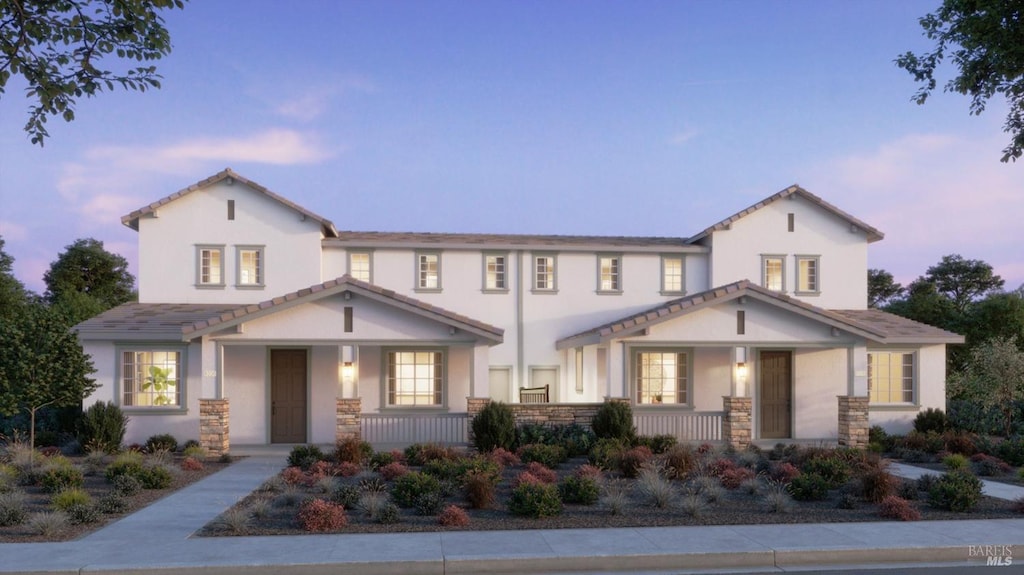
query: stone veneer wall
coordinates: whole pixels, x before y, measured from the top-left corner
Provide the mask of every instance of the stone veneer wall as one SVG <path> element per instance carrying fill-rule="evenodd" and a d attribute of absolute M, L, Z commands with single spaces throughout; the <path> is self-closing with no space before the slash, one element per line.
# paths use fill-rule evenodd
<path fill-rule="evenodd" d="M 737 449 L 744 449 L 751 444 L 752 422 L 752 398 L 724 396 L 724 415 L 722 421 L 722 439 L 729 445 Z"/>
<path fill-rule="evenodd" d="M 361 439 L 361 398 L 336 398 L 336 433 L 335 440 L 339 441 L 351 438 Z"/>
<path fill-rule="evenodd" d="M 229 399 L 200 399 L 200 443 L 210 454 L 218 456 L 228 453 L 230 448 L 229 427 Z"/>
<path fill-rule="evenodd" d="M 869 417 L 868 412 L 869 400 L 868 396 L 838 396 L 838 445 L 856 448 L 867 447 L 869 440 Z"/>
<path fill-rule="evenodd" d="M 550 403 L 535 403 L 527 404 L 509 403 L 517 424 L 526 423 L 549 425 L 563 425 L 576 424 L 589 428 L 592 420 L 603 403 L 574 403 L 570 404 Z M 467 398 L 467 410 L 470 421 L 492 400 L 488 398 Z M 627 398 L 612 398 L 605 400 L 611 402 L 629 402 Z M 470 443 L 472 441 L 472 428 L 469 432 Z"/>

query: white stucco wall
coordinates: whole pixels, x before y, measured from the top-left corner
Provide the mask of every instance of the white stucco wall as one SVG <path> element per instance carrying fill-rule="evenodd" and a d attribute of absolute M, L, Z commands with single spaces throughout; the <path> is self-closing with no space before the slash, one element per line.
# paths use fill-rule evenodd
<path fill-rule="evenodd" d="M 233 443 L 242 444 L 262 444 L 267 442 L 269 438 L 268 419 L 269 415 L 268 401 L 269 397 L 267 367 L 269 361 L 267 349 L 262 346 L 227 346 L 224 351 L 223 377 L 224 395 L 229 400 L 230 418 L 230 438 Z"/>
<path fill-rule="evenodd" d="M 745 279 L 758 284 L 762 283 L 761 254 L 785 255 L 785 292 L 816 306 L 828 309 L 865 309 L 867 304 L 867 240 L 864 231 L 852 231 L 849 223 L 799 196 L 793 195 L 786 199 L 776 201 L 734 222 L 731 229 L 713 232 L 712 269 L 711 284 L 718 286 Z M 797 272 L 796 255 L 819 256 L 820 294 L 815 296 L 795 295 Z M 794 213 L 795 223 L 794 232 L 788 232 L 788 213 Z"/>
<path fill-rule="evenodd" d="M 139 302 L 144 303 L 256 303 L 318 283 L 321 276 L 320 224 L 310 219 L 302 220 L 299 213 L 238 182 L 230 185 L 223 181 L 186 195 L 159 208 L 155 217 L 144 216 L 139 219 Z M 239 245 L 264 246 L 264 289 L 236 288 L 236 249 Z M 224 288 L 197 288 L 197 244 L 224 245 Z M 227 220 L 227 202 L 235 199 L 235 220 Z"/>
<path fill-rule="evenodd" d="M 793 356 L 793 376 L 794 382 L 792 403 L 793 419 L 793 437 L 799 439 L 821 439 L 836 440 L 838 432 L 838 396 L 848 394 L 847 349 L 797 349 Z M 759 422 L 755 416 L 755 429 L 760 430 Z"/>

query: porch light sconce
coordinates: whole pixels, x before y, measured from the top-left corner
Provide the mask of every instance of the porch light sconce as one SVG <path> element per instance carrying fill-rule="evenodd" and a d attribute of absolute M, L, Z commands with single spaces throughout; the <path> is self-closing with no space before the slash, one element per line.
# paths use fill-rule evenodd
<path fill-rule="evenodd" d="M 351 383 L 354 378 L 354 367 L 353 362 L 347 361 L 342 363 L 342 379 L 344 383 Z"/>
<path fill-rule="evenodd" d="M 747 368 L 746 364 L 747 360 L 747 347 L 735 347 L 735 354 L 736 376 L 737 381 L 742 382 L 746 380 L 747 374 Z"/>
<path fill-rule="evenodd" d="M 747 367 L 745 363 L 736 363 L 736 371 L 737 379 L 742 381 L 746 379 L 747 375 Z"/>

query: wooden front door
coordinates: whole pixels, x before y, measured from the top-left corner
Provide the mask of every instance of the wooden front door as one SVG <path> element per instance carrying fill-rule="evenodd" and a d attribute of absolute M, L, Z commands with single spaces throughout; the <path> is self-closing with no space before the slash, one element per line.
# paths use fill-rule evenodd
<path fill-rule="evenodd" d="M 760 427 L 760 437 L 766 439 L 791 438 L 792 396 L 792 351 L 761 351 L 759 357 L 759 374 L 760 388 L 759 395 L 760 409 L 759 413 Z"/>
<path fill-rule="evenodd" d="M 306 443 L 307 395 L 306 391 L 307 369 L 307 351 L 302 349 L 277 349 L 271 351 L 270 367 L 271 371 L 271 443 Z"/>

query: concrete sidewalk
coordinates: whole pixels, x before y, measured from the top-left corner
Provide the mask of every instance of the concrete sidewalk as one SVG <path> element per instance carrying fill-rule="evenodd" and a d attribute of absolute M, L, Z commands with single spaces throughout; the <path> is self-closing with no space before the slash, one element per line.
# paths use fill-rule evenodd
<path fill-rule="evenodd" d="M 392 573 L 401 575 L 471 573 L 625 572 L 784 571 L 810 568 L 860 568 L 904 565 L 945 567 L 986 565 L 986 553 L 1024 551 L 1024 520 L 839 523 L 813 524 L 419 533 L 197 538 L 189 536 L 283 467 L 282 457 L 250 457 L 80 540 L 62 543 L 0 544 L 0 573 L 224 573 Z M 995 546 L 988 550 L 976 549 L 979 545 Z"/>

